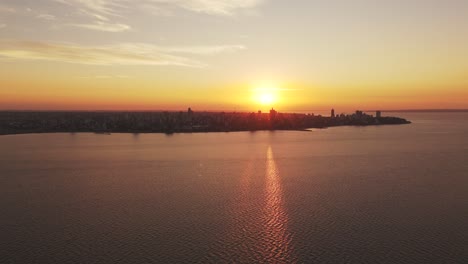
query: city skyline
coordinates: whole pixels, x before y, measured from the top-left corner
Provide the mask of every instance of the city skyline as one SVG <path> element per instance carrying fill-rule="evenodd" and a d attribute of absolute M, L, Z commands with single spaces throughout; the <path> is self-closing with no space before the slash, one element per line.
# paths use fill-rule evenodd
<path fill-rule="evenodd" d="M 422 109 L 468 109 L 468 22 L 466 1 L 377 1 L 310 1 L 250 0 L 237 1 L 219 0 L 57 0 L 21 1 L 5 0 L 0 2 L 0 110 L 177 110 L 189 107 L 199 110 L 226 110 L 265 111 L 273 107 L 288 111 L 337 109 L 337 113 L 359 109 L 367 110 Z"/>

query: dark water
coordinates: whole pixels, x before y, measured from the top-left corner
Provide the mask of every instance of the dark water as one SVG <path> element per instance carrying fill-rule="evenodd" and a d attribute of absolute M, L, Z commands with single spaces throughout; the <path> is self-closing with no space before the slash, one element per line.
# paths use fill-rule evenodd
<path fill-rule="evenodd" d="M 425 114 L 397 114 L 413 121 L 413 125 L 356 128 L 344 127 L 308 132 L 263 132 L 161 135 L 157 134 L 114 134 L 110 136 L 90 134 L 53 134 L 0 136 L 0 263 L 268 263 L 296 262 L 301 263 L 468 263 L 468 114 Z"/>

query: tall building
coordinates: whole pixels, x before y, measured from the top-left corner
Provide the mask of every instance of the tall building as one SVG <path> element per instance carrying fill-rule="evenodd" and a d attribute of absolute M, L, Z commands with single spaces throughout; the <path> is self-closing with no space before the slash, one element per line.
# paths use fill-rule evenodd
<path fill-rule="evenodd" d="M 277 111 L 272 108 L 270 111 L 270 118 L 271 120 L 275 119 L 277 112 Z"/>
<path fill-rule="evenodd" d="M 381 118 L 381 111 L 376 111 L 376 118 Z"/>
<path fill-rule="evenodd" d="M 331 111 L 331 117 L 334 118 L 335 116 L 335 111 L 333 108 Z"/>

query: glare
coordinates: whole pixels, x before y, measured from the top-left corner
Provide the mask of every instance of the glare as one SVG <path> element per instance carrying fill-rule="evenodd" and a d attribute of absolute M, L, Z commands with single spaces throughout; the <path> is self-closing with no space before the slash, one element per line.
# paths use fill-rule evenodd
<path fill-rule="evenodd" d="M 276 104 L 280 100 L 279 96 L 279 92 L 280 90 L 278 86 L 272 83 L 263 83 L 258 85 L 254 86 L 255 88 L 252 89 L 253 93 L 253 99 L 255 103 L 266 107 L 273 107 L 273 104 Z"/>
<path fill-rule="evenodd" d="M 274 94 L 267 92 L 262 92 L 259 96 L 259 102 L 263 105 L 269 105 L 273 104 L 276 100 L 276 98 Z"/>

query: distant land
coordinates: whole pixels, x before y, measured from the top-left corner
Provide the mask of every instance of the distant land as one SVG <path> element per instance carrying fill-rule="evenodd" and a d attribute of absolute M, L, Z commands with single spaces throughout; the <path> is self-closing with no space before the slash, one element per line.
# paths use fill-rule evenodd
<path fill-rule="evenodd" d="M 360 126 L 408 124 L 412 122 L 402 118 L 382 116 L 380 111 L 375 112 L 375 116 L 359 111 L 349 115 L 341 114 L 336 116 L 333 109 L 329 116 L 309 114 L 289 113 L 281 113 L 271 108 L 270 113 L 254 112 L 198 112 L 188 108 L 188 111 L 139 112 L 81 111 L 69 111 L 65 112 L 55 111 L 0 111 L 0 134 L 51 133 L 64 132 L 68 133 L 81 132 L 108 133 L 178 133 L 211 132 L 247 131 L 270 130 L 306 130 L 312 128 L 322 128 L 340 126 Z"/>
<path fill-rule="evenodd" d="M 403 109 L 401 110 L 382 110 L 382 112 L 394 113 L 397 112 L 468 112 L 468 109 Z M 375 112 L 372 110 L 368 111 L 365 112 Z"/>

